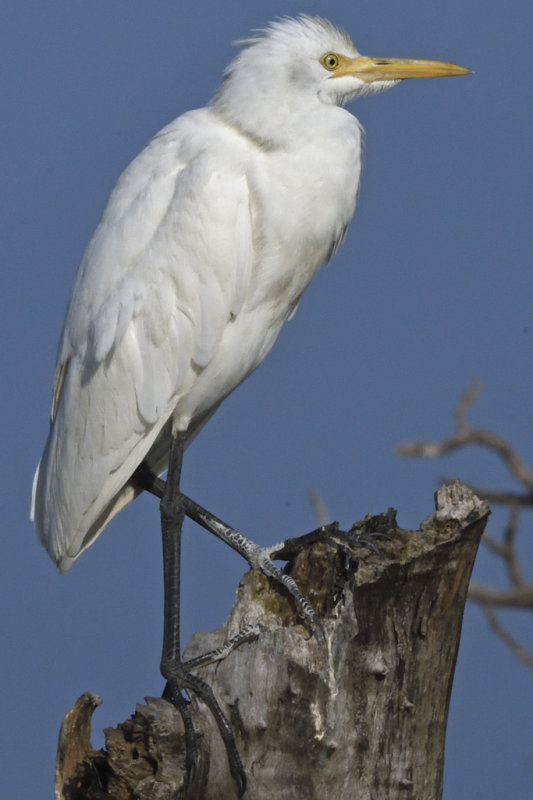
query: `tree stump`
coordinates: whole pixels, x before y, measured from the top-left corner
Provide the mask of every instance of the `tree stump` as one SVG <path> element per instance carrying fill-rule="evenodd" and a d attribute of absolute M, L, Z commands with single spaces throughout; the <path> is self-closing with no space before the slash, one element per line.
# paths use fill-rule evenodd
<path fill-rule="evenodd" d="M 441 797 L 446 723 L 469 578 L 489 510 L 469 489 L 456 482 L 437 491 L 435 511 L 414 532 L 397 528 L 393 509 L 355 524 L 354 533 L 382 533 L 391 538 L 379 538 L 380 554 L 362 546 L 349 550 L 324 541 L 302 549 L 286 567 L 323 621 L 327 646 L 320 645 L 302 624 L 289 600 L 261 574 L 251 570 L 241 580 L 233 610 L 220 630 L 193 636 L 185 654 L 186 659 L 216 648 L 249 623 L 261 623 L 267 629 L 253 642 L 243 644 L 225 659 L 197 671 L 211 686 L 233 726 L 248 778 L 247 800 L 437 800 Z M 224 747 L 209 710 L 193 696 L 191 708 L 200 750 L 200 763 L 192 783 L 186 784 L 182 719 L 166 700 L 147 698 L 127 721 L 106 730 L 106 748 L 95 752 L 90 745 L 90 718 L 100 698 L 86 693 L 66 715 L 59 737 L 55 800 L 211 800 L 237 797 L 236 785 L 230 775 Z"/>

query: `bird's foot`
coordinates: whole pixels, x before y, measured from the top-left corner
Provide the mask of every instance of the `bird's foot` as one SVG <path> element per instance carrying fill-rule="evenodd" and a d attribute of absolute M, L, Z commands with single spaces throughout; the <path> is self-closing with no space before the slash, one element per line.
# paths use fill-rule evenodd
<path fill-rule="evenodd" d="M 292 559 L 304 548 L 316 543 L 325 541 L 335 547 L 347 545 L 351 548 L 355 549 L 363 547 L 371 550 L 381 555 L 381 550 L 378 544 L 379 540 L 393 541 L 393 535 L 396 525 L 395 519 L 388 511 L 387 514 L 370 517 L 348 531 L 340 530 L 337 522 L 330 523 L 301 536 L 290 538 L 270 549 L 271 557 L 275 559 L 287 560 Z"/>
<path fill-rule="evenodd" d="M 167 682 L 162 696 L 173 704 L 179 712 L 184 722 L 186 755 L 185 762 L 187 777 L 187 784 L 191 783 L 195 776 L 199 757 L 196 733 L 192 721 L 189 702 L 184 696 L 182 691 L 193 692 L 205 702 L 216 722 L 226 749 L 230 771 L 237 785 L 239 798 L 244 794 L 246 787 L 246 774 L 237 747 L 233 730 L 221 708 L 209 684 L 188 672 L 182 662 L 162 665 L 161 671 Z"/>
<path fill-rule="evenodd" d="M 293 578 L 273 563 L 273 559 L 284 558 L 277 553 L 283 548 L 284 542 L 270 547 L 262 547 L 246 539 L 246 547 L 243 554 L 253 570 L 257 569 L 267 576 L 283 586 L 293 598 L 300 612 L 310 625 L 316 639 L 321 645 L 325 643 L 325 635 L 323 626 L 317 614 L 311 605 L 302 594 Z"/>
<path fill-rule="evenodd" d="M 269 547 L 261 547 L 225 523 L 185 495 L 181 496 L 186 515 L 219 538 L 246 559 L 252 569 L 259 569 L 267 576 L 283 586 L 293 597 L 299 610 L 310 625 L 317 640 L 322 643 L 325 639 L 323 627 L 315 611 L 303 596 L 294 580 L 281 569 L 273 563 L 273 559 L 278 558 L 277 551 L 283 548 L 283 543 Z"/>
<path fill-rule="evenodd" d="M 352 548 L 364 547 L 373 551 L 378 555 L 382 555 L 382 551 L 379 545 L 379 540 L 393 541 L 392 537 L 386 533 L 377 531 L 373 532 L 359 533 L 352 531 L 339 531 L 337 537 L 340 541 L 347 544 Z"/>
<path fill-rule="evenodd" d="M 183 662 L 183 666 L 188 670 L 195 670 L 219 661 L 223 660 L 238 647 L 245 643 L 253 641 L 258 638 L 260 634 L 266 630 L 265 626 L 259 624 L 249 624 L 240 629 L 238 633 L 219 647 L 206 653 Z"/>
<path fill-rule="evenodd" d="M 198 749 L 195 730 L 190 712 L 189 701 L 183 696 L 176 678 L 168 678 L 163 692 L 162 697 L 171 703 L 179 712 L 183 720 L 185 741 L 185 758 L 186 784 L 188 785 L 194 781 L 195 776 L 198 763 Z"/>
<path fill-rule="evenodd" d="M 318 542 L 326 542 L 344 553 L 347 562 L 353 562 L 353 550 L 357 548 L 365 548 L 382 555 L 377 540 L 382 539 L 391 540 L 391 536 L 383 531 L 374 531 L 370 529 L 343 531 L 339 529 L 338 523 L 334 522 L 298 537 L 290 538 L 277 544 L 262 548 L 236 532 L 239 539 L 240 551 L 252 568 L 260 570 L 267 576 L 283 586 L 293 597 L 299 610 L 309 624 L 317 640 L 321 645 L 326 641 L 322 624 L 314 609 L 302 594 L 293 578 L 273 563 L 275 559 L 287 561 L 294 559 L 301 550 Z"/>
<path fill-rule="evenodd" d="M 383 527 L 394 528 L 394 522 L 387 514 L 370 518 L 363 523 L 363 527 L 357 527 L 347 532 L 339 530 L 338 522 L 323 526 L 303 536 L 288 539 L 280 543 L 267 547 L 261 547 L 225 523 L 185 495 L 180 495 L 186 515 L 225 542 L 246 559 L 251 567 L 258 570 L 285 588 L 293 598 L 299 611 L 310 626 L 318 642 L 325 643 L 325 636 L 323 626 L 316 612 L 302 594 L 293 578 L 273 563 L 276 560 L 290 560 L 303 548 L 319 541 L 327 541 L 336 547 L 366 547 L 379 552 L 375 538 L 389 538 Z"/>

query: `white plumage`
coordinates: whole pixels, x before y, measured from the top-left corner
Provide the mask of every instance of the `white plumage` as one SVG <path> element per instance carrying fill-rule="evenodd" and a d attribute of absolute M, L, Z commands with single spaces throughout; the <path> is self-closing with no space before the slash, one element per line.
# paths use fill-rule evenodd
<path fill-rule="evenodd" d="M 322 19 L 303 17 L 276 22 L 255 38 L 242 43 L 242 49 L 227 70 L 221 88 L 208 108 L 187 112 L 158 133 L 120 177 L 82 261 L 74 285 L 59 347 L 49 437 L 34 480 L 32 514 L 42 543 L 63 572 L 91 544 L 108 521 L 140 491 L 129 480 L 144 458 L 158 475 L 166 469 L 171 433 L 186 430 L 189 442 L 225 398 L 263 360 L 320 265 L 328 260 L 339 244 L 354 211 L 361 165 L 361 129 L 356 119 L 340 106 L 355 96 L 386 88 L 402 77 L 418 77 L 384 59 L 375 61 L 373 73 L 347 36 Z M 338 63 L 324 60 L 326 54 L 338 56 Z M 462 74 L 457 72 L 428 72 L 422 74 Z"/>

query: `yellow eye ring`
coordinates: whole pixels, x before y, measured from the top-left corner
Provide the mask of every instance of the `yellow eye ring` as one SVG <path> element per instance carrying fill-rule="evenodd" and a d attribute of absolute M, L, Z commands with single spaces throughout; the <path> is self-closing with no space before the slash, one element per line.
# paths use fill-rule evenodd
<path fill-rule="evenodd" d="M 329 52 L 321 57 L 320 62 L 326 69 L 330 71 L 334 71 L 339 65 L 339 56 L 333 52 Z"/>

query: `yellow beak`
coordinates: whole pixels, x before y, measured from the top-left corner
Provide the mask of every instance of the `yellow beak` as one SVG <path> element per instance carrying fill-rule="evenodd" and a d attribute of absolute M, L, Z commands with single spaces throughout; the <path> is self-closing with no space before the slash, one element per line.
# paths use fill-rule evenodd
<path fill-rule="evenodd" d="M 349 75 L 354 76 L 365 82 L 400 80 L 412 78 L 435 77 L 446 77 L 470 74 L 471 70 L 455 64 L 440 61 L 413 59 L 389 58 L 375 58 L 362 56 L 352 59 L 343 56 L 333 74 L 334 78 Z"/>

